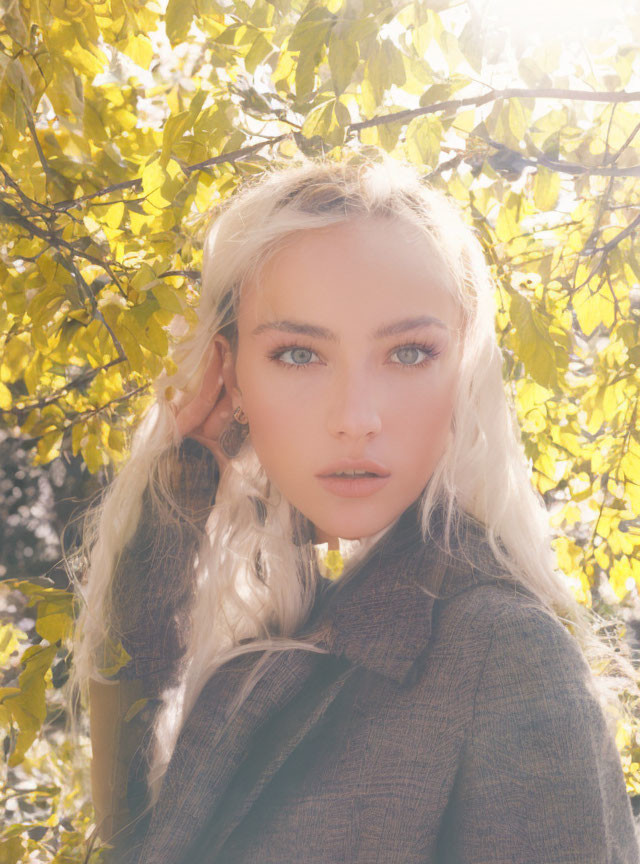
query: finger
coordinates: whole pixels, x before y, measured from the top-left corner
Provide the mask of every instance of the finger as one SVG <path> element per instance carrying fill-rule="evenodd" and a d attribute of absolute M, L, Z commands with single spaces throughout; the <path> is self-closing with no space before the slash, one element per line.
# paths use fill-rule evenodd
<path fill-rule="evenodd" d="M 215 407 L 205 419 L 202 425 L 201 430 L 203 434 L 211 438 L 217 439 L 224 425 L 230 420 L 232 413 L 232 404 L 226 393 Z"/>
<path fill-rule="evenodd" d="M 199 395 L 201 399 L 212 407 L 217 400 L 221 388 L 223 384 L 221 348 L 216 341 L 213 350 L 212 355 L 206 369 L 200 389 Z"/>
<path fill-rule="evenodd" d="M 197 396 L 180 410 L 176 416 L 176 423 L 179 432 L 183 437 L 191 431 L 201 425 L 213 408 L 208 400 L 204 400 L 201 396 Z"/>
<path fill-rule="evenodd" d="M 176 421 L 179 432 L 183 437 L 203 422 L 211 411 L 219 396 L 223 385 L 223 379 L 221 369 L 221 362 L 218 350 L 216 345 L 214 355 L 206 370 L 198 393 L 187 403 L 182 405 L 178 404 L 178 410 L 176 416 Z"/>

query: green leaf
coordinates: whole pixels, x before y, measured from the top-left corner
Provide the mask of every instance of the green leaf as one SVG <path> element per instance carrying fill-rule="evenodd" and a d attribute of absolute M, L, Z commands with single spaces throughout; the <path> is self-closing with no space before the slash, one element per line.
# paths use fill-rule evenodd
<path fill-rule="evenodd" d="M 510 316 L 515 327 L 517 339 L 516 343 L 516 349 L 527 370 L 536 382 L 551 389 L 555 389 L 558 385 L 558 377 L 556 351 L 556 345 L 549 336 L 547 325 L 525 297 L 514 291 L 510 295 Z"/>
<path fill-rule="evenodd" d="M 45 691 L 46 687 L 45 678 L 59 649 L 57 645 L 46 646 L 34 645 L 26 649 L 21 658 L 23 669 L 18 679 L 18 692 L 4 692 L 1 700 L 3 705 L 10 713 L 19 728 L 19 733 L 15 749 L 7 763 L 12 767 L 20 763 L 36 737 L 46 717 Z"/>
<path fill-rule="evenodd" d="M 407 128 L 406 135 L 406 147 L 409 160 L 419 165 L 427 165 L 433 167 L 437 165 L 440 153 L 440 143 L 443 132 L 441 123 L 438 118 L 430 116 L 420 116 L 412 119 Z"/>
<path fill-rule="evenodd" d="M 328 132 L 333 118 L 333 100 L 331 99 L 313 109 L 307 116 L 301 130 L 302 134 L 307 138 L 312 138 L 315 134 L 324 138 Z"/>
<path fill-rule="evenodd" d="M 273 46 L 263 34 L 259 32 L 244 60 L 244 65 L 248 72 L 254 74 L 257 67 L 273 50 Z"/>
<path fill-rule="evenodd" d="M 165 24 L 166 32 L 172 46 L 184 41 L 190 28 L 196 9 L 194 0 L 169 0 L 166 8 L 165 17 Z"/>
<path fill-rule="evenodd" d="M 206 91 L 200 89 L 193 98 L 188 109 L 170 117 L 167 121 L 164 127 L 162 149 L 159 164 L 162 168 L 166 168 L 170 158 L 173 145 L 181 138 L 188 129 L 192 128 L 200 113 L 203 104 L 206 98 Z"/>
<path fill-rule="evenodd" d="M 357 43 L 351 40 L 344 31 L 345 29 L 341 22 L 332 29 L 329 41 L 328 54 L 334 88 L 336 95 L 341 95 L 351 82 L 354 73 L 359 63 L 359 52 Z"/>

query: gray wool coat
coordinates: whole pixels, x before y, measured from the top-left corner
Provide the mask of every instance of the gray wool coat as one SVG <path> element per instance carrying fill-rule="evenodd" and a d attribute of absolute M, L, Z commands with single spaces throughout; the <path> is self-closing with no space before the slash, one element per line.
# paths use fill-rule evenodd
<path fill-rule="evenodd" d="M 327 583 L 300 635 L 314 633 L 327 655 L 292 649 L 273 654 L 269 668 L 230 727 L 223 730 L 228 705 L 259 655 L 255 652 L 234 659 L 215 672 L 202 691 L 181 732 L 157 802 L 116 860 L 128 864 L 419 864 L 640 864 L 638 836 L 614 739 L 594 692 L 590 669 L 569 631 L 528 591 L 503 573 L 472 520 L 467 520 L 451 556 L 421 539 L 415 502 L 345 579 Z"/>

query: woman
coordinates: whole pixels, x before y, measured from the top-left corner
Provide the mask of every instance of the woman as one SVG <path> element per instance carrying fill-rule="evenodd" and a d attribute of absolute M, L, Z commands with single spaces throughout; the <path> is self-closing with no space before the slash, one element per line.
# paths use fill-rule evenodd
<path fill-rule="evenodd" d="M 211 862 L 268 864 L 349 862 L 637 864 L 640 856 L 633 817 L 613 736 L 617 686 L 636 687 L 634 668 L 594 635 L 592 621 L 553 566 L 545 510 L 531 486 L 513 411 L 506 401 L 493 323 L 492 284 L 478 243 L 450 202 L 397 162 L 354 159 L 346 164 L 304 162 L 251 181 L 226 204 L 206 234 L 198 325 L 175 353 L 176 375 L 157 384 L 158 401 L 140 426 L 128 461 L 105 498 L 90 543 L 90 564 L 76 640 L 74 683 L 90 681 L 93 788 L 101 837 L 111 840 L 117 862 Z M 586 660 L 616 664 L 621 676 L 595 679 Z"/>

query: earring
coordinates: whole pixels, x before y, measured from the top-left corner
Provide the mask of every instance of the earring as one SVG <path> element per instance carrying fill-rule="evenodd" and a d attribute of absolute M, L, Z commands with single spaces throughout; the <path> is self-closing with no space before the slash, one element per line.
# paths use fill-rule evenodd
<path fill-rule="evenodd" d="M 226 427 L 220 437 L 219 444 L 225 455 L 229 458 L 236 456 L 249 432 L 249 428 L 248 419 L 239 405 L 233 413 L 231 422 Z"/>
<path fill-rule="evenodd" d="M 233 413 L 233 417 L 236 421 L 242 425 L 248 425 L 248 419 L 245 414 L 241 406 L 238 406 Z"/>

